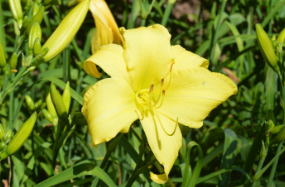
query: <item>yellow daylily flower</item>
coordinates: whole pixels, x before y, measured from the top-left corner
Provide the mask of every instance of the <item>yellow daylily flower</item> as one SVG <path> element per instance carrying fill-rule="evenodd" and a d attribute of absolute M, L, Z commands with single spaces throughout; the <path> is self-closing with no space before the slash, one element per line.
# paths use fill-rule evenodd
<path fill-rule="evenodd" d="M 116 22 L 108 6 L 104 0 L 91 0 L 90 3 L 89 9 L 93 16 L 96 25 L 96 29 L 92 37 L 91 45 L 91 49 L 93 54 L 100 49 L 101 46 L 108 44 L 114 43 L 119 45 L 123 44 L 123 39 L 120 33 Z M 102 75 L 97 70 L 96 65 L 93 72 L 93 75 L 97 78 L 98 78 Z"/>
<path fill-rule="evenodd" d="M 193 128 L 200 128 L 203 124 L 203 120 L 207 117 L 211 110 L 223 102 L 230 96 L 237 92 L 237 87 L 234 82 L 222 74 L 210 72 L 207 68 L 209 64 L 208 60 L 190 52 L 178 45 L 174 46 L 170 45 L 170 35 L 166 28 L 157 24 L 153 26 L 127 30 L 123 29 L 120 30 L 125 42 L 124 47 L 114 44 L 105 45 L 97 52 L 83 63 L 84 71 L 95 77 L 94 70 L 96 64 L 112 77 L 98 82 L 90 89 L 85 93 L 82 112 L 86 119 L 89 127 L 89 131 L 94 145 L 111 140 L 120 132 L 127 133 L 132 123 L 138 119 L 140 120 L 148 142 L 151 149 L 158 161 L 164 166 L 165 175 L 156 175 L 152 174 L 151 177 L 156 183 L 163 183 L 167 182 L 169 173 L 178 155 L 182 142 L 182 135 L 177 123 Z"/>

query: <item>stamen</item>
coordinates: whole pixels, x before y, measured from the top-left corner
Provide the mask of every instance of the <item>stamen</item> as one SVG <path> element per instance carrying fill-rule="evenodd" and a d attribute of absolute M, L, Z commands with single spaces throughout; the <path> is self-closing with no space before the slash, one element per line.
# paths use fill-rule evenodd
<path fill-rule="evenodd" d="M 152 105 L 151 104 L 152 100 L 152 96 L 154 84 L 152 84 L 150 88 L 149 94 L 150 92 L 149 97 L 149 107 L 150 109 Z"/>
<path fill-rule="evenodd" d="M 162 92 L 163 85 L 164 83 L 164 79 L 161 80 L 161 85 L 159 95 L 156 101 L 153 105 L 154 106 L 156 106 L 160 99 Z"/>
<path fill-rule="evenodd" d="M 160 103 L 159 106 L 153 106 L 156 108 L 160 108 L 164 100 L 165 92 L 165 90 L 163 90 L 162 93 L 162 98 Z M 158 102 L 155 104 L 156 105 Z"/>
<path fill-rule="evenodd" d="M 159 116 L 157 112 L 155 111 L 157 117 L 164 132 L 169 136 L 175 135 L 174 134 L 178 125 L 178 118 L 177 118 L 174 129 L 172 132 L 173 133 L 168 133 L 165 129 L 162 122 L 161 121 Z"/>
<path fill-rule="evenodd" d="M 157 128 L 157 124 L 155 119 L 153 115 L 151 115 L 154 122 L 156 133 L 157 138 L 158 142 L 159 149 L 161 149 L 161 141 L 159 137 L 158 129 Z"/>
<path fill-rule="evenodd" d="M 170 70 L 171 73 L 172 71 L 173 66 L 175 63 L 174 61 L 171 65 Z"/>

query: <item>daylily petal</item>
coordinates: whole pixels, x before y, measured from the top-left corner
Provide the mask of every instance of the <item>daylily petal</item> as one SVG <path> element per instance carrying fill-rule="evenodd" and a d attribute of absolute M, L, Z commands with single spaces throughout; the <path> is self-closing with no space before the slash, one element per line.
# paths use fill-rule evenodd
<path fill-rule="evenodd" d="M 182 137 L 179 126 L 178 128 L 176 122 L 165 116 L 160 114 L 154 110 L 154 113 L 150 113 L 141 120 L 141 123 L 145 132 L 149 145 L 157 160 L 164 166 L 165 173 L 168 177 L 168 175 L 178 155 L 178 152 L 182 144 Z"/>
<path fill-rule="evenodd" d="M 114 44 L 110 44 L 108 45 L 102 46 L 99 51 L 98 51 L 84 62 L 83 65 L 83 69 L 90 75 L 96 77 L 98 77 L 98 73 L 100 74 L 97 69 L 96 65 L 100 66 L 105 72 L 113 78 L 116 78 L 123 79 L 128 83 L 131 85 L 131 80 L 126 68 L 126 64 L 123 58 L 123 49 L 121 46 Z"/>
<path fill-rule="evenodd" d="M 112 43 L 119 44 L 123 43 L 123 39 L 120 33 L 116 22 L 108 6 L 104 0 L 91 0 L 89 8 L 94 18 L 96 26 L 96 30 L 92 38 L 92 42 L 91 45 L 92 49 L 92 53 L 95 53 L 101 46 Z"/>
<path fill-rule="evenodd" d="M 169 70 L 170 66 L 173 61 L 173 58 L 171 54 L 170 37 L 171 37 L 166 28 L 160 25 L 154 25 L 147 28 L 143 27 L 135 29 L 126 30 L 122 29 L 120 30 L 125 40 L 124 51 L 124 56 L 127 66 L 132 82 L 134 91 L 136 92 L 142 89 L 149 88 L 151 84 L 158 82 L 166 75 Z"/>
<path fill-rule="evenodd" d="M 237 87 L 232 80 L 220 73 L 213 73 L 206 69 L 197 67 L 199 68 L 193 68 L 182 71 L 177 72 L 173 72 L 173 76 L 170 84 L 168 89 L 166 90 L 164 100 L 162 106 L 157 110 L 160 112 L 174 120 L 178 119 L 179 123 L 194 128 L 198 128 L 202 126 L 202 122 L 214 108 L 223 102 L 229 97 L 237 92 Z"/>
<path fill-rule="evenodd" d="M 134 121 L 138 118 L 136 111 L 135 113 L 136 107 L 134 101 L 135 95 L 130 86 L 124 80 L 112 78 L 108 78 L 110 79 L 105 79 L 98 82 L 90 89 L 87 92 L 84 96 L 84 101 L 83 105 L 82 112 L 88 124 L 90 134 L 94 145 L 97 145 L 103 142 L 109 141 L 113 138 L 120 132 L 124 133 L 128 132 L 129 128 Z"/>
<path fill-rule="evenodd" d="M 208 68 L 209 64 L 209 61 L 206 59 L 202 58 L 202 57 L 184 49 L 184 48 L 179 45 L 174 45 L 176 46 L 171 46 L 171 49 L 173 54 L 175 58 L 175 64 L 173 67 L 173 71 L 178 71 L 187 69 L 195 67 L 201 67 Z"/>
<path fill-rule="evenodd" d="M 151 172 L 150 173 L 150 178 L 155 182 L 159 184 L 165 184 L 168 180 L 168 175 L 164 174 L 166 173 L 160 174 L 155 174 Z"/>

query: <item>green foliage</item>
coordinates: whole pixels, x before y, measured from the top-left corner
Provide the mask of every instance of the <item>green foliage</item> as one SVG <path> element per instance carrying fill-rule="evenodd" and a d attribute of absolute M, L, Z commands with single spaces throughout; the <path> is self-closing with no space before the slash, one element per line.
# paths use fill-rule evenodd
<path fill-rule="evenodd" d="M 0 155 L 4 154 L 10 144 L 15 142 L 15 138 L 31 115 L 37 115 L 37 120 L 29 137 L 18 150 L 0 162 L 0 179 L 11 186 L 129 186 L 240 186 L 285 186 L 285 177 L 284 148 L 285 115 L 284 64 L 283 60 L 285 4 L 285 0 L 257 1 L 220 0 L 214 1 L 191 1 L 143 0 L 106 0 L 119 26 L 128 29 L 160 23 L 167 27 L 172 36 L 171 45 L 178 44 L 189 50 L 210 60 L 209 70 L 226 74 L 238 85 L 238 93 L 213 110 L 204 122 L 204 126 L 199 129 L 183 128 L 183 140 L 179 155 L 170 173 L 168 183 L 163 185 L 157 184 L 151 181 L 149 172 L 163 173 L 163 168 L 154 157 L 146 142 L 144 133 L 138 121 L 134 122 L 128 134 L 120 134 L 109 142 L 100 144 L 96 147 L 92 146 L 87 124 L 81 112 L 84 93 L 98 80 L 110 77 L 100 69 L 103 74 L 100 79 L 87 75 L 82 68 L 82 64 L 91 54 L 91 43 L 94 30 L 94 20 L 89 12 L 71 43 L 58 55 L 44 64 L 43 59 L 50 49 L 40 48 L 52 34 L 76 2 L 72 0 L 59 1 L 55 0 L 8 0 L 0 0 Z M 277 60 L 280 73 L 276 74 L 266 63 L 262 53 L 267 53 L 258 47 L 255 25 L 257 22 L 270 38 L 274 36 L 279 38 L 272 42 Z M 53 103 L 48 103 L 47 97 L 51 89 L 56 98 L 52 96 Z M 58 116 L 51 109 L 51 105 L 55 106 Z M 265 128 L 270 120 L 272 128 Z M 56 100 L 63 94 L 63 98 L 60 102 Z M 283 29 L 282 36 L 278 36 Z"/>

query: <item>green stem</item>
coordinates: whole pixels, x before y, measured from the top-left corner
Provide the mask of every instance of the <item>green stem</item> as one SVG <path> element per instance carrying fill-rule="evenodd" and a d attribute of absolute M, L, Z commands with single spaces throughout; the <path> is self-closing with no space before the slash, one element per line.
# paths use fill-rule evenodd
<path fill-rule="evenodd" d="M 166 26 L 168 19 L 172 11 L 172 9 L 174 5 L 174 3 L 167 3 L 167 6 L 165 11 L 163 17 L 161 24 L 164 26 Z"/>
<path fill-rule="evenodd" d="M 275 177 L 276 168 L 278 163 L 279 157 L 279 155 L 275 160 L 272 166 L 268 182 L 266 187 L 271 187 L 273 182 L 273 178 Z M 283 143 L 283 142 L 279 144 L 277 150 L 277 154 L 279 153 L 282 147 Z"/>
<path fill-rule="evenodd" d="M 278 163 L 278 159 L 281 154 L 285 151 L 285 147 L 274 156 L 276 157 L 273 157 L 271 161 L 260 171 L 254 175 L 253 179 L 256 180 L 258 180 L 267 169 L 273 164 L 276 159 Z"/>
<path fill-rule="evenodd" d="M 218 35 L 220 26 L 221 25 L 222 15 L 224 11 L 227 1 L 228 0 L 223 0 L 221 9 L 218 20 L 217 26 L 215 30 L 214 36 L 211 44 L 211 48 L 209 49 L 211 49 L 210 56 L 210 62 L 214 61 L 213 60 L 214 55 L 215 45 L 218 39 Z"/>
<path fill-rule="evenodd" d="M 262 168 L 267 155 L 269 146 L 269 142 L 268 141 L 266 141 L 265 150 L 266 153 L 264 157 L 261 156 L 260 161 L 259 159 L 258 169 L 257 167 L 256 173 L 258 173 Z M 255 187 L 257 180 L 253 180 L 253 182 L 251 186 L 251 187 Z M 268 137 L 266 137 L 266 140 L 269 140 L 268 139 Z M 262 147 L 261 149 L 261 154 L 262 152 Z"/>

